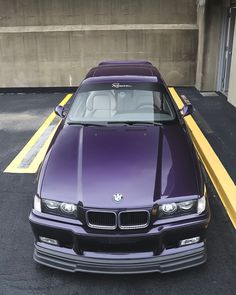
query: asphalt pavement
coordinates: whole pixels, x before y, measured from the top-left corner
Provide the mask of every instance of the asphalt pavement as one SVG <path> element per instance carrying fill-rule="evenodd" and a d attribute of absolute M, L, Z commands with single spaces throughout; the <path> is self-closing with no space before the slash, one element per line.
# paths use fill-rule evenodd
<path fill-rule="evenodd" d="M 183 88 L 179 87 L 181 88 L 177 88 L 177 92 L 181 95 L 185 95 L 189 99 L 193 105 L 195 109 L 193 115 L 195 119 L 198 123 L 204 134 L 222 162 L 224 166 L 236 184 L 236 181 L 236 111 L 236 107 L 235 107 L 227 101 L 227 98 L 219 92 L 204 92 L 201 94 L 197 89 L 193 87 L 189 87 Z"/>
<path fill-rule="evenodd" d="M 163 295 L 174 294 L 193 294 L 218 294 L 231 295 L 236 294 L 236 238 L 235 231 L 220 201 L 213 189 L 210 198 L 212 217 L 208 232 L 208 260 L 206 264 L 195 268 L 163 275 L 157 273 L 141 275 L 103 275 L 83 273 L 68 273 L 38 265 L 32 260 L 33 250 L 33 235 L 28 220 L 28 216 L 31 209 L 33 197 L 36 190 L 36 174 L 11 174 L 2 172 L 27 142 L 47 117 L 55 106 L 62 100 L 65 94 L 4 94 L 0 95 L 0 228 L 0 295 L 55 294 L 59 295 L 74 294 L 157 294 Z"/>

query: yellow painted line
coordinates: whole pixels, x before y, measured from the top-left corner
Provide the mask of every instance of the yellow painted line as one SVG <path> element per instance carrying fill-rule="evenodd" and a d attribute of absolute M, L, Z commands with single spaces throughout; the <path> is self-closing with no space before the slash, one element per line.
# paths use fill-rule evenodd
<path fill-rule="evenodd" d="M 36 173 L 46 154 L 49 146 L 58 127 L 60 123 L 60 121 L 53 130 L 45 142 L 43 146 L 39 151 L 27 169 L 28 173 Z"/>
<path fill-rule="evenodd" d="M 33 147 L 37 142 L 44 132 L 52 122 L 55 119 L 56 115 L 54 112 L 52 112 L 37 131 L 23 148 L 18 154 L 4 171 L 4 172 L 11 173 L 36 173 L 40 164 L 42 161 L 46 153 L 54 134 L 55 134 L 58 125 L 55 127 L 45 142 L 43 146 L 37 154 L 30 165 L 27 168 L 19 167 L 21 163 Z M 67 94 L 64 99 L 60 102 L 60 105 L 64 106 L 69 100 L 71 98 L 72 94 Z"/>
<path fill-rule="evenodd" d="M 227 212 L 227 213 L 236 230 L 236 187 L 234 181 L 233 181 L 223 165 L 204 135 L 191 115 L 184 118 L 186 124 L 190 132 L 194 145 L 201 160 L 215 188 Z M 174 88 L 170 87 L 169 89 L 172 96 L 178 108 L 180 109 L 184 106 L 183 102 L 177 93 Z"/>

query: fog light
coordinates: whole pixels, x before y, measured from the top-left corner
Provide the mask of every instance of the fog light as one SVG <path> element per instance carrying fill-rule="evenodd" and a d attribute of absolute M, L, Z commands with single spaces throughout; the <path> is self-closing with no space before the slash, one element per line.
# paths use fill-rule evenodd
<path fill-rule="evenodd" d="M 45 237 L 39 236 L 39 240 L 42 242 L 49 244 L 58 246 L 59 244 L 59 242 L 57 240 Z"/>
<path fill-rule="evenodd" d="M 184 246 L 194 244 L 199 242 L 200 241 L 200 237 L 198 237 L 200 236 L 186 239 L 180 241 L 179 244 L 180 246 Z"/>

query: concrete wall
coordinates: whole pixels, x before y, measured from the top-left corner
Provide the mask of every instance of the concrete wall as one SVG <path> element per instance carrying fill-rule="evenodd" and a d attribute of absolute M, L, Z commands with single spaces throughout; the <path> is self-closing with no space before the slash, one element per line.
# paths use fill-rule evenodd
<path fill-rule="evenodd" d="M 78 85 L 88 69 L 104 59 L 147 59 L 156 64 L 170 85 L 195 85 L 195 80 L 198 38 L 196 0 L 190 0 L 65 0 L 0 0 L 0 87 L 45 86 L 59 86 Z"/>
<path fill-rule="evenodd" d="M 230 103 L 232 103 L 236 108 L 236 22 L 235 24 L 234 37 L 234 41 L 232 55 L 231 67 L 230 76 L 229 88 L 228 99 Z"/>
<path fill-rule="evenodd" d="M 216 90 L 217 86 L 218 70 L 219 63 L 220 45 L 221 32 L 223 16 L 223 12 L 224 12 L 223 8 L 225 4 L 225 0 L 206 0 L 205 15 L 205 22 L 204 53 L 202 57 L 198 57 L 203 59 L 203 64 L 201 84 L 198 85 L 198 89 L 208 91 Z"/>

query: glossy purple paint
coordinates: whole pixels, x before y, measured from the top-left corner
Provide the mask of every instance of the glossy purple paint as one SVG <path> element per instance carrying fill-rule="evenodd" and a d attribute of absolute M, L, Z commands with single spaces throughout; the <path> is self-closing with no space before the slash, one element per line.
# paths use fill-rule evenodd
<path fill-rule="evenodd" d="M 72 126 L 65 126 L 53 145 L 48 161 L 40 194 L 42 198 L 64 201 L 66 197 L 67 202 L 76 203 L 81 202 L 84 207 L 97 208 L 134 208 L 151 207 L 159 198 L 169 198 L 193 195 L 200 195 L 201 190 L 198 185 L 196 167 L 193 160 L 194 154 L 184 132 L 179 125 L 162 127 L 157 126 L 143 127 L 116 127 L 104 128 Z M 112 195 L 118 192 L 124 194 L 124 200 L 116 204 L 112 199 Z"/>
<path fill-rule="evenodd" d="M 109 64 L 109 62 L 100 65 L 91 69 L 86 76 L 85 82 L 87 78 L 103 77 L 103 79 L 106 79 L 106 77 L 118 77 L 130 82 L 130 79 L 137 78 L 140 82 L 144 82 L 147 78 L 147 77 L 151 78 L 155 77 L 158 81 L 160 83 L 164 84 L 164 81 L 159 72 L 156 68 L 149 64 L 141 63 L 136 64 L 133 62 L 115 61 L 117 62 Z"/>
<path fill-rule="evenodd" d="M 42 198 L 78 204 L 82 211 L 91 208 L 111 210 L 151 209 L 167 200 L 180 201 L 191 198 L 196 199 L 203 195 L 204 182 L 196 154 L 180 115 L 174 124 L 159 126 L 120 126 L 100 127 L 68 125 L 63 121 L 54 138 L 52 144 L 43 164 L 39 178 L 37 194 Z M 129 273 L 159 271 L 171 271 L 193 266 L 203 263 L 206 259 L 204 242 L 206 229 L 209 221 L 209 210 L 207 201 L 207 209 L 204 213 L 182 216 L 171 219 L 151 221 L 150 226 L 146 229 L 119 231 L 95 230 L 90 228 L 86 225 L 82 213 L 81 218 L 74 220 L 31 210 L 30 221 L 36 240 L 35 260 L 46 265 L 72 271 L 82 271 L 124 273 Z M 116 61 L 114 62 L 105 62 L 90 70 L 82 84 L 108 83 L 123 82 L 158 83 L 166 86 L 158 70 L 148 62 L 142 61 Z M 179 240 L 200 235 L 201 243 L 184 248 L 178 247 Z M 55 247 L 39 242 L 39 236 L 47 236 L 61 241 L 60 247 L 54 252 Z M 88 248 L 92 245 L 97 245 L 97 250 L 78 252 L 78 248 L 85 243 Z M 109 259 L 114 259 L 118 262 L 127 258 L 131 259 L 122 264 L 122 268 L 110 266 L 115 264 Z M 122 193 L 125 198 L 118 203 L 113 200 L 114 193 Z M 125 253 L 110 249 L 111 245 L 127 248 Z M 136 252 L 135 247 L 140 243 L 144 244 L 142 251 Z M 150 252 L 150 243 L 155 243 L 155 250 Z M 149 257 L 150 261 L 142 260 Z M 63 258 L 67 261 L 65 265 Z"/>

